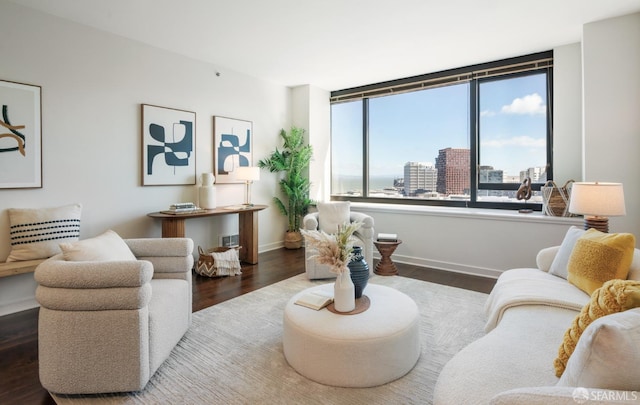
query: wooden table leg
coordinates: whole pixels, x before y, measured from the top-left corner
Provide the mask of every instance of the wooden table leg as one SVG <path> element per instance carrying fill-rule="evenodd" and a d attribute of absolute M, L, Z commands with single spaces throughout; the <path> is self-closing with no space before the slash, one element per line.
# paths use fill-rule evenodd
<path fill-rule="evenodd" d="M 185 237 L 185 218 L 163 218 L 162 223 L 162 237 L 165 238 L 181 237 Z"/>
<path fill-rule="evenodd" d="M 256 264 L 258 261 L 258 218 L 257 211 L 239 212 L 239 242 L 241 247 L 239 255 L 241 261 L 251 264 Z"/>

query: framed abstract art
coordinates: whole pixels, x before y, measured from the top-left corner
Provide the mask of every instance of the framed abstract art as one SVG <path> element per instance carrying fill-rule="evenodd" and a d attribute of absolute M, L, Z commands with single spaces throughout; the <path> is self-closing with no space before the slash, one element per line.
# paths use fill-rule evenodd
<path fill-rule="evenodd" d="M 252 166 L 252 141 L 253 139 L 252 122 L 248 121 L 224 117 L 214 116 L 213 118 L 214 146 L 214 168 L 216 183 L 238 183 L 242 180 L 236 180 L 234 171 L 239 167 L 244 166 Z"/>
<path fill-rule="evenodd" d="M 0 188 L 42 188 L 42 146 L 41 123 L 41 87 L 32 85 L 0 80 L 0 184 Z"/>
<path fill-rule="evenodd" d="M 143 186 L 154 185 L 196 185 L 195 138 L 196 114 L 193 112 L 171 108 L 142 104 L 142 182 Z"/>

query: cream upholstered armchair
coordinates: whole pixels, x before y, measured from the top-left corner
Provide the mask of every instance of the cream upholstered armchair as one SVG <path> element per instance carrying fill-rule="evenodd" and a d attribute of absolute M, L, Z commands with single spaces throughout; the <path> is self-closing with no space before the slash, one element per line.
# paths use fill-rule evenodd
<path fill-rule="evenodd" d="M 353 236 L 356 240 L 354 244 L 362 247 L 364 258 L 369 267 L 370 274 L 373 274 L 373 254 L 374 222 L 373 217 L 366 214 L 350 211 L 350 201 L 338 202 L 317 203 L 317 207 L 318 211 L 306 215 L 303 220 L 303 226 L 305 230 L 320 230 L 330 234 L 337 232 L 337 227 L 347 222 L 353 222 L 358 221 L 362 223 L 361 227 Z M 314 279 L 335 278 L 336 274 L 331 272 L 328 265 L 318 264 L 313 256 L 316 254 L 316 250 L 309 247 L 305 247 L 305 264 L 306 274 L 309 279 Z"/>
<path fill-rule="evenodd" d="M 143 389 L 151 377 L 165 360 L 187 330 L 191 321 L 192 296 L 191 283 L 193 241 L 187 238 L 118 240 L 108 234 L 109 243 L 102 246 L 115 255 L 111 259 L 95 254 L 95 240 L 103 241 L 106 233 L 98 237 L 77 242 L 75 253 L 72 248 L 47 260 L 36 268 L 35 278 L 38 283 L 36 297 L 41 306 L 39 314 L 39 370 L 41 385 L 51 392 L 62 394 L 84 394 L 135 391 Z M 83 249 L 90 252 L 89 256 L 81 257 Z M 117 249 L 122 249 L 123 255 L 114 254 Z"/>

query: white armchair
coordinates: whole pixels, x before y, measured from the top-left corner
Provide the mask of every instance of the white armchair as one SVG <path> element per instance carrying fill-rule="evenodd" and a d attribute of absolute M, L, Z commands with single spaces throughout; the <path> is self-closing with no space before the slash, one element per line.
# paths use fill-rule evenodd
<path fill-rule="evenodd" d="M 305 230 L 322 230 L 328 233 L 334 233 L 333 227 L 337 225 L 346 222 L 347 217 L 350 222 L 360 221 L 363 225 L 353 236 L 356 240 L 354 245 L 362 247 L 364 258 L 369 267 L 370 274 L 373 274 L 373 255 L 374 247 L 373 243 L 374 235 L 374 218 L 364 213 L 350 212 L 350 203 L 348 202 L 340 202 L 318 203 L 318 212 L 308 213 L 303 220 L 303 226 Z M 328 265 L 318 264 L 313 257 L 316 253 L 315 249 L 309 247 L 305 247 L 305 268 L 308 279 L 316 279 L 335 278 L 336 274 L 331 272 Z"/>

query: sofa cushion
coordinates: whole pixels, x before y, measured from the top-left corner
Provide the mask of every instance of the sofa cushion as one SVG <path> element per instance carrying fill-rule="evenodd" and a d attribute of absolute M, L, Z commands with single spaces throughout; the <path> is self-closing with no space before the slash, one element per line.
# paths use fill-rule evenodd
<path fill-rule="evenodd" d="M 59 243 L 66 241 L 78 241 L 80 233 L 81 204 L 73 204 L 58 207 L 35 209 L 20 209 L 12 208 L 8 210 L 9 217 L 11 250 L 6 262 L 49 258 L 60 252 Z"/>
<path fill-rule="evenodd" d="M 585 232 L 585 230 L 572 225 L 566 233 L 564 238 L 556 255 L 553 260 L 549 269 L 549 273 L 567 280 L 568 274 L 568 269 L 567 271 L 570 256 L 579 237 L 581 237 Z"/>
<path fill-rule="evenodd" d="M 634 255 L 635 237 L 629 233 L 607 234 L 594 229 L 590 229 L 579 237 L 571 254 L 568 265 L 568 281 L 589 294 L 591 294 L 605 282 L 612 279 L 626 279 Z"/>
<path fill-rule="evenodd" d="M 68 261 L 106 261 L 137 260 L 127 245 L 117 233 L 111 230 L 109 230 L 96 237 L 75 242 L 67 243 L 60 243 L 60 249 L 62 250 L 64 259 Z"/>
<path fill-rule="evenodd" d="M 614 313 L 623 311 L 640 306 L 640 282 L 632 280 L 621 280 L 615 279 L 606 282 L 602 287 L 594 291 L 589 302 L 583 307 L 581 311 L 574 319 L 570 328 L 566 331 L 558 351 L 558 356 L 554 361 L 554 365 L 556 372 L 556 376 L 560 377 L 563 373 L 567 363 L 572 355 L 581 336 L 585 330 L 592 322 L 601 317 Z"/>
<path fill-rule="evenodd" d="M 331 202 L 323 203 L 319 202 L 317 205 L 318 212 L 319 230 L 329 234 L 334 234 L 338 232 L 338 227 L 346 223 L 350 222 L 350 201 L 345 201 L 343 202 Z"/>
<path fill-rule="evenodd" d="M 579 341 L 575 351 L 569 360 L 567 367 L 557 385 L 561 386 L 605 388 L 603 389 L 640 391 L 640 349 L 640 309 L 636 308 L 597 319 L 586 329 Z"/>

